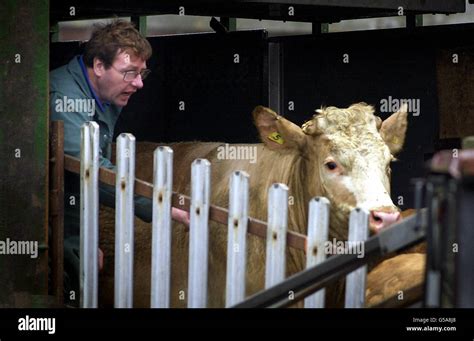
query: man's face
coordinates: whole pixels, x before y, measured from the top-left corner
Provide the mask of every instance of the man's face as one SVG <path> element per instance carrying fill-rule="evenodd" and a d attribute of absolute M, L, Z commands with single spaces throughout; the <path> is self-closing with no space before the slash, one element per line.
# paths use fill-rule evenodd
<path fill-rule="evenodd" d="M 126 71 L 133 71 L 140 72 L 146 68 L 146 62 L 140 58 L 126 52 L 121 52 L 115 59 L 112 65 L 109 69 L 101 68 L 99 74 L 96 73 L 98 95 L 102 101 L 111 103 L 121 107 L 127 105 L 129 99 L 132 94 L 143 87 L 143 81 L 139 75 L 130 81 L 124 81 L 124 75 Z"/>

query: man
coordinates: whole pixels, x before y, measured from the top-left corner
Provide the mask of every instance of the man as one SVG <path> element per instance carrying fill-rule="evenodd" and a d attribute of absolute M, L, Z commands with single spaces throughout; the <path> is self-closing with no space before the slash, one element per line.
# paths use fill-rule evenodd
<path fill-rule="evenodd" d="M 80 157 L 81 127 L 87 121 L 96 121 L 100 128 L 100 166 L 114 170 L 115 166 L 110 162 L 111 152 L 110 148 L 114 132 L 114 127 L 122 108 L 127 104 L 130 97 L 143 86 L 143 81 L 151 71 L 146 68 L 146 62 L 153 52 L 149 43 L 128 21 L 116 20 L 108 24 L 97 28 L 85 46 L 83 55 L 76 56 L 66 65 L 50 72 L 50 100 L 51 120 L 64 120 L 64 152 L 75 157 Z M 80 204 L 79 200 L 80 184 L 78 175 L 66 172 L 65 177 L 65 206 L 64 210 L 65 222 L 65 286 L 66 302 L 77 305 L 79 281 L 79 268 Z M 152 200 L 135 195 L 135 215 L 147 222 L 152 222 Z M 111 208 L 115 205 L 114 187 L 101 184 L 99 188 L 99 201 Z M 189 213 L 173 208 L 171 217 L 189 226 Z M 103 268 L 103 253 L 99 249 L 99 269 Z"/>

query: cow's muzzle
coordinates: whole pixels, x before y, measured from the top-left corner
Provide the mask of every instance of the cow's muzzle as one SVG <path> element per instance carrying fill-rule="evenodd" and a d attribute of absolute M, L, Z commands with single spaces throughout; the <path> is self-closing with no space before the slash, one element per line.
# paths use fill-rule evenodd
<path fill-rule="evenodd" d="M 400 212 L 396 211 L 389 212 L 381 210 L 371 210 L 369 218 L 369 228 L 372 233 L 376 233 L 400 220 L 401 218 Z"/>

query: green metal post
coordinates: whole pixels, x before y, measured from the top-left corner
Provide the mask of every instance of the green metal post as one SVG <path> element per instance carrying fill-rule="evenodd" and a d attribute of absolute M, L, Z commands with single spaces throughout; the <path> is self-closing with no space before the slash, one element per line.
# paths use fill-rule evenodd
<path fill-rule="evenodd" d="M 135 25 L 141 34 L 146 37 L 147 35 L 147 17 L 145 16 L 133 16 L 132 15 L 131 20 Z"/>
<path fill-rule="evenodd" d="M 50 42 L 58 42 L 59 40 L 59 24 L 57 23 L 53 24 L 52 24 L 50 28 Z"/>
<path fill-rule="evenodd" d="M 237 20 L 236 18 L 222 17 L 221 16 L 220 21 L 225 27 L 226 27 L 229 32 L 237 31 Z"/>
<path fill-rule="evenodd" d="M 423 25 L 423 16 L 421 13 L 420 15 L 416 15 L 415 18 L 415 26 L 418 27 L 422 27 Z"/>
<path fill-rule="evenodd" d="M 0 307 L 19 307 L 43 305 L 47 294 L 47 279 L 48 273 L 47 242 L 48 180 L 48 80 L 49 58 L 49 0 L 1 0 L 0 5 L 0 187 Z"/>
<path fill-rule="evenodd" d="M 313 22 L 312 25 L 312 34 L 317 35 L 318 35 L 330 32 L 329 31 L 329 24 L 327 23 Z"/>

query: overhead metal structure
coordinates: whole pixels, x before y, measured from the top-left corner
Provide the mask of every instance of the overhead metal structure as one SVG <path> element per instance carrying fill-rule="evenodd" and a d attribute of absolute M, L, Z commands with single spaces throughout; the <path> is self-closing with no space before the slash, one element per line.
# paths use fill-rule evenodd
<path fill-rule="evenodd" d="M 337 22 L 341 20 L 404 15 L 433 14 L 438 13 L 451 14 L 465 11 L 465 0 L 381 0 L 377 1 L 365 0 L 245 0 L 185 0 L 177 2 L 173 0 L 145 0 L 140 2 L 127 0 L 112 1 L 108 0 L 86 0 L 74 5 L 74 12 L 71 12 L 71 4 L 56 0 L 52 0 L 50 14 L 52 22 L 91 18 L 109 17 L 114 15 L 121 16 L 137 16 L 163 14 L 192 15 L 277 20 L 307 22 Z"/>

